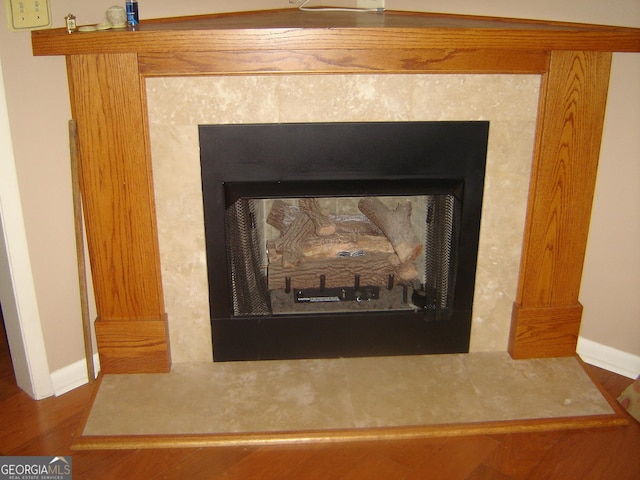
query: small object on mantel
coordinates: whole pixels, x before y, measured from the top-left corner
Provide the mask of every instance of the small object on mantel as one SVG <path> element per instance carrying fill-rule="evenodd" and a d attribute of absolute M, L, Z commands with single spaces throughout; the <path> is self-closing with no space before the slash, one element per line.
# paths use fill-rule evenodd
<path fill-rule="evenodd" d="M 125 5 L 126 5 L 127 24 L 129 28 L 135 30 L 139 24 L 138 1 L 136 0 L 127 0 Z"/>
<path fill-rule="evenodd" d="M 69 13 L 65 18 L 66 28 L 68 33 L 70 34 L 76 31 L 77 29 L 76 17 L 73 14 Z"/>
<path fill-rule="evenodd" d="M 125 8 L 121 6 L 111 6 L 106 11 L 106 17 L 107 21 L 111 24 L 113 29 L 124 28 L 127 26 L 127 16 Z"/>
<path fill-rule="evenodd" d="M 112 24 L 108 22 L 104 22 L 94 25 L 88 25 L 80 26 L 78 29 L 79 32 L 91 32 L 108 30 L 112 28 Z"/>

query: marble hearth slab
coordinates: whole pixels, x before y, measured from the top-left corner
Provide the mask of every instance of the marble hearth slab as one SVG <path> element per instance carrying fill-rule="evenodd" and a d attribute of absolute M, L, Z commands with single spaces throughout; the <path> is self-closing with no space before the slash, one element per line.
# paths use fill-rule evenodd
<path fill-rule="evenodd" d="M 616 419 L 616 411 L 591 380 L 577 358 L 513 360 L 504 351 L 465 354 L 310 360 L 176 364 L 168 374 L 128 374 L 103 376 L 89 414 L 77 442 L 77 448 L 107 448 L 139 437 L 170 436 L 175 444 L 180 435 L 210 436 L 213 443 L 218 436 L 228 442 L 230 438 L 256 440 L 262 434 L 284 433 L 287 438 L 306 438 L 303 432 L 315 432 L 310 438 L 318 437 L 318 432 L 363 432 L 374 430 L 441 425 L 476 425 L 488 422 L 539 421 L 544 423 L 551 419 L 589 418 Z M 261 438 L 278 439 L 277 434 Z"/>

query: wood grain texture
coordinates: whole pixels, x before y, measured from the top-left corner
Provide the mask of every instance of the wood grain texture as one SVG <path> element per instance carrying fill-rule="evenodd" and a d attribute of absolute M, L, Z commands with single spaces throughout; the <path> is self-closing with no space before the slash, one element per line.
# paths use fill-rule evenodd
<path fill-rule="evenodd" d="M 543 51 L 523 51 L 515 55 L 510 50 L 470 49 L 401 49 L 381 48 L 377 49 L 321 50 L 265 50 L 258 52 L 210 52 L 146 53 L 140 55 L 140 70 L 143 75 L 154 76 L 179 75 L 212 75 L 249 73 L 315 73 L 336 74 L 359 73 L 484 73 L 489 74 L 507 72 L 524 74 L 545 72 L 548 66 L 548 53 Z"/>
<path fill-rule="evenodd" d="M 142 108 L 142 95 L 135 54 L 120 55 L 93 55 L 69 57 L 69 73 L 72 84 L 72 110 L 78 126 L 82 190 L 92 263 L 92 271 L 96 288 L 99 317 L 103 319 L 140 318 L 161 318 L 164 313 L 159 306 L 162 293 L 157 267 L 159 263 L 153 194 L 145 130 L 146 118 Z"/>
<path fill-rule="evenodd" d="M 161 373 L 170 371 L 170 359 L 166 318 L 156 319 L 129 319 L 122 320 L 104 320 L 98 319 L 95 323 L 95 328 L 102 373 Z"/>
<path fill-rule="evenodd" d="M 69 120 L 69 129 L 70 165 L 71 175 L 72 193 L 76 247 L 76 256 L 78 272 L 80 300 L 85 356 L 87 367 L 87 376 L 91 384 L 95 379 L 95 370 L 93 358 L 93 345 L 88 293 L 87 262 L 85 257 L 84 232 L 84 227 L 82 217 L 82 209 L 81 194 L 79 174 L 79 161 L 77 127 L 75 120 Z"/>
<path fill-rule="evenodd" d="M 544 78 L 537 130 L 518 291 L 512 315 L 509 350 L 515 358 L 532 358 L 538 356 L 573 356 L 579 331 L 581 310 L 578 300 L 593 200 L 608 87 L 611 58 L 611 53 L 577 52 L 553 52 L 549 71 Z"/>
<path fill-rule="evenodd" d="M 405 441 L 476 435 L 501 435 L 515 433 L 536 433 L 563 430 L 581 430 L 591 428 L 607 428 L 628 425 L 628 418 L 614 414 L 600 416 L 512 421 L 433 425 L 410 427 L 370 428 L 363 429 L 323 431 L 281 432 L 247 434 L 185 435 L 133 435 L 111 436 L 76 436 L 72 448 L 79 451 L 102 450 L 186 448 L 223 447 L 270 447 L 309 444 L 347 444 L 372 441 Z"/>
<path fill-rule="evenodd" d="M 72 55 L 94 53 L 206 52 L 211 51 L 242 52 L 266 50 L 274 51 L 376 49 L 383 45 L 390 49 L 497 49 L 546 51 L 579 49 L 585 51 L 640 51 L 640 29 L 532 21 L 389 11 L 379 15 L 363 15 L 344 12 L 317 12 L 310 14 L 296 10 L 275 10 L 256 13 L 242 13 L 143 21 L 137 31 L 114 30 L 69 35 L 65 29 L 39 30 L 32 33 L 33 51 L 35 55 Z"/>
<path fill-rule="evenodd" d="M 159 323 L 165 323 L 160 275 L 154 202 L 142 85 L 139 77 L 136 54 L 118 55 L 85 55 L 68 57 L 67 65 L 71 88 L 72 112 L 77 123 L 82 192 L 87 235 L 98 317 L 101 322 L 126 320 L 132 322 L 151 319 Z M 138 338 L 148 337 L 156 359 L 162 342 L 165 351 L 162 371 L 166 370 L 169 356 L 167 338 L 160 342 L 155 338 L 160 330 L 152 323 L 139 322 L 134 329 Z M 114 337 L 100 338 L 105 328 L 96 328 L 99 349 L 107 345 L 112 346 Z M 129 349 L 129 344 L 125 344 L 122 351 L 128 351 L 124 358 L 138 365 Z M 102 368 L 116 364 L 113 352 L 104 357 L 111 359 Z M 153 324 L 153 330 L 144 334 L 141 330 Z M 146 358 L 149 354 L 141 347 L 141 358 Z"/>
<path fill-rule="evenodd" d="M 608 87 L 611 58 L 611 53 L 569 52 L 553 52 L 549 72 L 544 79 L 535 148 L 525 238 L 521 264 L 520 281 L 516 302 L 525 307 L 577 304 L 597 170 Z"/>
<path fill-rule="evenodd" d="M 524 307 L 520 305 L 515 305 L 513 311 L 509 347 L 509 354 L 515 359 L 560 357 L 575 355 L 577 342 L 580 328 L 582 312 L 582 305 L 577 304 L 572 306 L 566 306 Z"/>

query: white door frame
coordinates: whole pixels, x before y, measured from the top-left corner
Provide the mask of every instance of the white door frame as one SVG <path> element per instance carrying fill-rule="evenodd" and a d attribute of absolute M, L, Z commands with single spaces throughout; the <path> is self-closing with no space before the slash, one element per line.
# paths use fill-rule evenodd
<path fill-rule="evenodd" d="M 46 398 L 54 394 L 44 340 L 27 242 L 11 137 L 2 70 L 2 64 L 0 58 L 0 299 L 17 385 L 34 399 Z"/>

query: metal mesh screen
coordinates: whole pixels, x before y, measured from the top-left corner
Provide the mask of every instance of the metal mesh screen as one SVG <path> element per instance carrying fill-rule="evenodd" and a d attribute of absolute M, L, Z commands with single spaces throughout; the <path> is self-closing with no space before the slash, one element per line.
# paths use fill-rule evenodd
<path fill-rule="evenodd" d="M 256 212 L 255 201 L 248 199 L 239 199 L 225 211 L 225 225 L 227 256 L 229 263 L 228 268 L 231 276 L 232 294 L 234 315 L 268 315 L 272 313 L 267 286 L 267 282 L 261 264 L 261 251 L 260 238 L 256 221 Z"/>
<path fill-rule="evenodd" d="M 458 215 L 456 215 L 457 203 L 454 195 L 433 195 L 427 197 L 426 239 L 425 252 L 425 289 L 434 292 L 437 297 L 439 309 L 446 309 L 452 307 L 453 297 L 453 288 L 455 284 L 456 259 L 455 248 L 457 241 L 459 226 L 457 221 Z"/>

